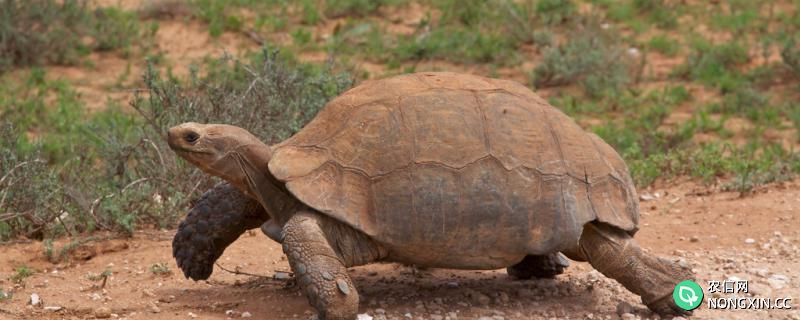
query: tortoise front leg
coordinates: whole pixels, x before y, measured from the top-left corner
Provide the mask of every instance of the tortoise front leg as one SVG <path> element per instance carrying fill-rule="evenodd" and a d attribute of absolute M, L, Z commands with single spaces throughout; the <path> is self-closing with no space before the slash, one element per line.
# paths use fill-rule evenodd
<path fill-rule="evenodd" d="M 642 302 L 655 312 L 661 315 L 682 315 L 690 313 L 676 306 L 672 298 L 674 287 L 681 281 L 695 278 L 691 272 L 670 261 L 643 252 L 629 234 L 624 231 L 602 223 L 593 222 L 585 225 L 579 244 L 582 254 L 596 270 L 617 281 L 630 291 L 642 297 Z"/>
<path fill-rule="evenodd" d="M 350 320 L 357 318 L 359 299 L 357 291 L 345 267 L 363 264 L 377 260 L 385 256 L 385 251 L 361 233 L 335 220 L 314 212 L 298 212 L 283 227 L 283 249 L 294 272 L 298 283 L 305 293 L 311 305 L 316 309 L 321 320 L 345 319 Z"/>
<path fill-rule="evenodd" d="M 507 273 L 512 277 L 523 280 L 534 278 L 553 278 L 558 275 L 563 273 L 565 269 L 569 266 L 569 262 L 563 254 L 557 252 L 546 255 L 528 255 L 520 262 L 507 268 Z"/>
<path fill-rule="evenodd" d="M 173 240 L 173 256 L 186 277 L 195 280 L 207 279 L 213 271 L 213 264 L 221 255 L 225 249 L 243 233 L 264 223 L 269 217 L 261 205 L 255 200 L 244 194 L 228 183 L 219 183 L 204 193 L 199 201 L 197 201 L 186 217 L 180 224 Z"/>

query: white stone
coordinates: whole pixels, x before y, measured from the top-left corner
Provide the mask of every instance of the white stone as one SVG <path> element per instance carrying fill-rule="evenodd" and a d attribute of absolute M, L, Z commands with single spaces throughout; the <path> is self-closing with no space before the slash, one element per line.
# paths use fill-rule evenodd
<path fill-rule="evenodd" d="M 41 303 L 42 302 L 40 296 L 36 293 L 32 293 L 30 296 L 30 302 L 29 300 L 30 305 L 35 306 L 39 306 Z"/>
<path fill-rule="evenodd" d="M 781 289 L 785 287 L 790 281 L 788 277 L 786 275 L 778 274 L 774 274 L 768 278 L 767 281 L 773 289 Z"/>

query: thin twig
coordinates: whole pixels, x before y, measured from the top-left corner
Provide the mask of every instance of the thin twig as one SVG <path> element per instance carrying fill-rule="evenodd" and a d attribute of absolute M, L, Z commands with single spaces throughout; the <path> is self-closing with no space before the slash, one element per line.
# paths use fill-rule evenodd
<path fill-rule="evenodd" d="M 63 221 L 60 216 L 61 215 L 57 215 L 56 218 L 60 223 L 64 229 L 70 237 L 73 237 L 73 235 L 69 229 Z"/>
<path fill-rule="evenodd" d="M 27 211 L 21 212 L 9 212 L 1 214 L 0 215 L 0 222 L 4 222 L 10 220 L 23 216 L 27 215 L 32 209 Z"/>
<path fill-rule="evenodd" d="M 248 30 L 244 32 L 247 36 L 257 44 L 262 47 L 265 43 L 264 39 L 254 31 L 252 30 Z"/>
<path fill-rule="evenodd" d="M 153 178 L 140 178 L 130 183 L 124 187 L 118 192 L 105 195 L 98 198 L 93 201 L 89 212 L 97 224 L 106 228 L 108 227 L 101 223 L 96 215 L 96 210 L 97 208 L 103 200 L 114 197 L 118 194 L 122 194 L 129 188 L 135 185 L 152 179 Z"/>
<path fill-rule="evenodd" d="M 152 140 L 145 138 L 144 137 L 143 142 L 148 142 L 156 151 L 158 155 L 159 161 L 163 170 L 166 171 L 167 169 L 167 167 L 165 165 L 164 159 L 162 155 L 160 150 Z"/>
<path fill-rule="evenodd" d="M 22 167 L 28 164 L 37 162 L 42 163 L 46 163 L 46 161 L 39 159 L 33 159 L 35 160 L 25 161 L 20 163 L 16 165 L 12 168 L 1 178 L 0 179 L 0 185 L 2 185 L 5 180 L 17 169 Z"/>
<path fill-rule="evenodd" d="M 185 199 L 179 208 L 184 208 L 192 200 L 192 196 L 199 186 L 201 184 L 202 180 L 198 180 L 194 187 L 191 190 L 186 196 Z"/>
<path fill-rule="evenodd" d="M 13 184 L 9 184 L 9 187 L 5 188 L 2 189 L 2 197 L 0 197 L 0 211 L 4 207 L 7 194 Z"/>
<path fill-rule="evenodd" d="M 261 278 L 277 280 L 272 277 L 261 275 L 244 272 L 236 270 L 231 270 L 227 269 L 217 262 L 214 264 L 222 270 L 233 274 L 240 275 L 244 275 L 257 277 Z"/>

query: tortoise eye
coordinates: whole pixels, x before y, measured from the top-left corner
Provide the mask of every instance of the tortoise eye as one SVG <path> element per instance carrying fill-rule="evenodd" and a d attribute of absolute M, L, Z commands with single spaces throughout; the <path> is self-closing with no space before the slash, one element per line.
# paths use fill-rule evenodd
<path fill-rule="evenodd" d="M 199 138 L 199 136 L 197 133 L 193 132 L 188 132 L 184 137 L 185 141 L 189 142 L 187 143 L 192 143 L 196 142 Z"/>

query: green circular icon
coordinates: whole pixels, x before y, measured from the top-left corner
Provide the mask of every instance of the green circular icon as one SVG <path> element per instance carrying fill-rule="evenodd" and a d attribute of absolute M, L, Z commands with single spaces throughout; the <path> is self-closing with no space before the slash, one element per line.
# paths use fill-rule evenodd
<path fill-rule="evenodd" d="M 702 288 L 696 283 L 690 280 L 684 280 L 676 285 L 673 292 L 673 298 L 677 306 L 685 310 L 690 311 L 695 309 L 701 305 L 704 296 Z"/>

